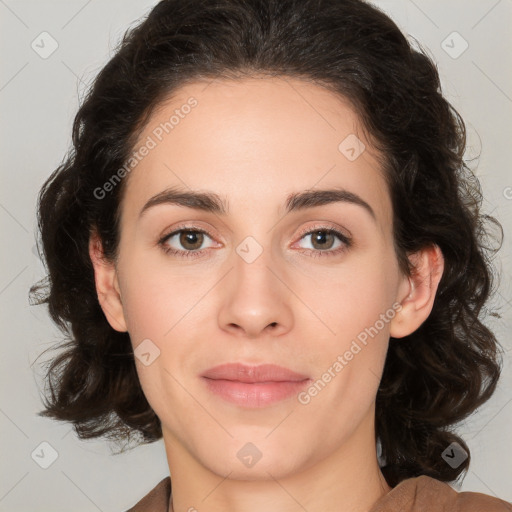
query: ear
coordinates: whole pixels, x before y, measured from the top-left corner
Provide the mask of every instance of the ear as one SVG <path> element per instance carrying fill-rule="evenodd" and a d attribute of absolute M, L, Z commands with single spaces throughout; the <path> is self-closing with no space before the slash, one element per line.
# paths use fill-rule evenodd
<path fill-rule="evenodd" d="M 408 256 L 413 266 L 412 275 L 404 280 L 399 289 L 399 301 L 402 307 L 397 313 L 390 324 L 390 336 L 396 338 L 407 336 L 417 330 L 428 317 L 432 309 L 438 287 L 444 268 L 444 260 L 441 250 L 437 245 L 432 245 Z"/>
<path fill-rule="evenodd" d="M 111 327 L 117 331 L 126 333 L 127 329 L 122 304 L 116 269 L 114 263 L 105 259 L 101 240 L 96 231 L 90 236 L 89 243 L 89 254 L 94 269 L 96 289 L 100 305 Z"/>

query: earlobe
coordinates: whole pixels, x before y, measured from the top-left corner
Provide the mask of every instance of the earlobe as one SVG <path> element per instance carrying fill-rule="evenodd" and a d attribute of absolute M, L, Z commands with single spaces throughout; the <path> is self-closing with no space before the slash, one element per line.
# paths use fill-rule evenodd
<path fill-rule="evenodd" d="M 390 327 L 390 336 L 396 338 L 407 336 L 417 330 L 428 317 L 432 309 L 440 280 L 444 269 L 444 259 L 439 246 L 434 245 L 425 248 L 409 256 L 413 267 L 412 275 L 407 278 L 409 284 L 405 284 L 398 291 L 402 294 L 399 298 L 402 307 L 392 321 Z"/>
<path fill-rule="evenodd" d="M 117 331 L 122 332 L 126 332 L 127 330 L 121 298 L 116 268 L 114 264 L 105 258 L 101 241 L 97 233 L 95 232 L 90 236 L 89 245 L 89 254 L 94 270 L 96 291 L 100 305 L 111 327 Z"/>

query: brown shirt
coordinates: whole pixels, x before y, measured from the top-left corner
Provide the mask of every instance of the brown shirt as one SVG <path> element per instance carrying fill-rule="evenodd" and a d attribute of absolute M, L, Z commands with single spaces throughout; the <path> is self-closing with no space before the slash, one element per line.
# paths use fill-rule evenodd
<path fill-rule="evenodd" d="M 463 492 L 459 493 L 445 483 L 426 476 L 415 477 L 403 481 L 375 503 L 369 512 L 512 512 L 512 504 L 485 494 L 472 492 Z M 170 476 L 164 479 L 136 504 L 125 512 L 168 512 L 171 490 Z"/>

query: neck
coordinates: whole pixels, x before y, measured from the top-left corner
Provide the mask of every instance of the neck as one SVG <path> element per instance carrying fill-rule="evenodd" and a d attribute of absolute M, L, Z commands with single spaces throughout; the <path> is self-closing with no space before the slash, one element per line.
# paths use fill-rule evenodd
<path fill-rule="evenodd" d="M 206 510 L 210 512 L 257 512 L 264 510 L 271 512 L 318 512 L 328 510 L 339 510 L 345 512 L 368 512 L 374 503 L 391 490 L 380 470 L 378 464 L 374 434 L 374 414 L 368 416 L 349 439 L 339 448 L 321 461 L 306 469 L 277 479 L 268 474 L 268 479 L 258 480 L 231 480 L 228 476 L 216 474 L 201 464 L 181 445 L 164 432 L 164 439 L 172 482 L 172 497 L 169 512 L 194 511 Z"/>

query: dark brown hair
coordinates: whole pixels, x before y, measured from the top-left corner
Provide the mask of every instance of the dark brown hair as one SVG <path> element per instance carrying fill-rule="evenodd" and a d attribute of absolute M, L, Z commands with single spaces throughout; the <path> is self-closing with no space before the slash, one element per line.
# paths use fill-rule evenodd
<path fill-rule="evenodd" d="M 136 27 L 128 31 L 113 56 L 94 81 L 73 122 L 73 149 L 41 188 L 37 213 L 49 279 L 31 288 L 31 293 L 47 304 L 52 318 L 68 336 L 62 352 L 50 362 L 46 377 L 48 388 L 43 415 L 73 423 L 81 439 L 103 436 L 120 442 L 138 435 L 140 442 L 153 442 L 162 436 L 160 421 L 148 403 L 139 384 L 129 335 L 111 329 L 98 302 L 88 247 L 90 234 L 97 229 L 107 258 L 116 259 L 119 236 L 118 218 L 125 180 L 102 198 L 95 193 L 123 166 L 152 111 L 180 87 L 197 79 L 236 78 L 264 75 L 299 78 L 324 87 L 349 100 L 357 111 L 367 134 L 384 157 L 383 165 L 393 203 L 395 251 L 403 273 L 412 272 L 407 255 L 435 243 L 443 250 L 445 268 L 431 314 L 416 332 L 403 339 L 391 339 L 384 371 L 376 399 L 376 436 L 382 447 L 383 471 L 391 487 L 406 478 L 425 474 L 444 481 L 454 481 L 469 465 L 469 459 L 454 469 L 440 455 L 455 440 L 469 453 L 467 445 L 453 432 L 456 425 L 492 396 L 500 374 L 499 344 L 480 318 L 493 286 L 486 222 L 496 220 L 480 213 L 481 195 L 479 184 L 463 158 L 466 144 L 464 122 L 443 96 L 436 66 L 419 45 L 410 44 L 392 20 L 378 9 L 360 0 L 164 0 Z"/>

